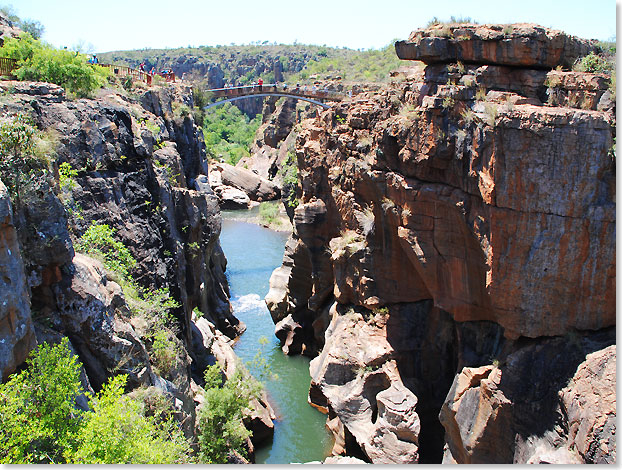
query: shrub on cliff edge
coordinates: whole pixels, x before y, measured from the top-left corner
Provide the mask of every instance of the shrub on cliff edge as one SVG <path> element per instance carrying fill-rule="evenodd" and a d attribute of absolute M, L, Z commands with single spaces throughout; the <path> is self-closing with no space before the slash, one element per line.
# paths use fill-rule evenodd
<path fill-rule="evenodd" d="M 35 39 L 28 33 L 23 33 L 17 38 L 7 38 L 0 50 L 0 56 L 16 59 L 19 67 L 13 72 L 19 80 L 30 80 L 54 83 L 63 87 L 68 91 L 82 97 L 87 96 L 93 91 L 105 85 L 109 73 L 107 69 L 89 64 L 86 56 L 77 52 L 56 49 L 50 45 Z"/>
<path fill-rule="evenodd" d="M 52 346 L 45 343 L 34 350 L 27 362 L 28 367 L 20 373 L 12 375 L 6 383 L 0 385 L 0 459 L 0 463 L 62 463 L 64 450 L 75 446 L 75 435 L 80 423 L 78 417 L 80 412 L 75 407 L 75 398 L 83 392 L 79 378 L 79 365 L 69 349 L 66 338 L 60 345 Z"/>

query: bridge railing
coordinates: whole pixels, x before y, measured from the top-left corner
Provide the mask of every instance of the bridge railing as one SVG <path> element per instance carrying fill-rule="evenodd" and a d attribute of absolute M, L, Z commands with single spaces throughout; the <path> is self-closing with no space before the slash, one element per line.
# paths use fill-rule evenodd
<path fill-rule="evenodd" d="M 318 89 L 317 87 L 301 86 L 290 86 L 286 84 L 282 84 L 270 83 L 271 84 L 253 85 L 244 85 L 240 86 L 209 89 L 204 91 L 212 93 L 214 97 L 230 97 L 257 94 L 266 93 L 283 93 L 328 100 L 339 101 L 343 99 L 345 94 L 331 90 L 323 89 Z"/>

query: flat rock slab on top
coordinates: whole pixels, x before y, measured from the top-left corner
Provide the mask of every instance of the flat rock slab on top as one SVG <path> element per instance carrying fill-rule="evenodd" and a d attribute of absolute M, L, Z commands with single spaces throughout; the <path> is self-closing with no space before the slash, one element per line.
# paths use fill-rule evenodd
<path fill-rule="evenodd" d="M 427 28 L 413 31 L 407 41 L 398 41 L 394 44 L 399 59 L 418 60 L 427 64 L 438 63 L 451 63 L 459 61 L 471 63 L 553 69 L 558 66 L 570 67 L 578 57 L 584 56 L 595 50 L 597 45 L 592 41 L 570 36 L 559 30 L 554 30 L 531 24 L 495 25 L 453 24 L 440 24 Z"/>

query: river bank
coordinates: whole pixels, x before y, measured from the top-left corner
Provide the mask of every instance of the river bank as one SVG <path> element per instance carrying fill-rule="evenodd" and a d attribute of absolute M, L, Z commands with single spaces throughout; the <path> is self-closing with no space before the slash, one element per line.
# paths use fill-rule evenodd
<path fill-rule="evenodd" d="M 292 233 L 293 227 L 280 200 L 276 201 L 268 201 L 257 204 L 249 209 L 227 210 L 222 211 L 223 220 L 230 220 L 249 223 L 261 226 L 273 231 L 285 233 Z"/>

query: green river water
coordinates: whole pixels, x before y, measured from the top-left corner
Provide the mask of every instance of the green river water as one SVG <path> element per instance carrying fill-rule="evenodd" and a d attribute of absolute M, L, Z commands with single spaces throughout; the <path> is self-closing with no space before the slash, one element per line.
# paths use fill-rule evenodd
<path fill-rule="evenodd" d="M 257 225 L 233 219 L 241 217 L 240 211 L 223 211 L 223 224 L 220 241 L 228 261 L 227 274 L 231 291 L 231 300 L 236 317 L 246 324 L 247 330 L 236 343 L 235 351 L 245 362 L 251 360 L 262 346 L 259 339 L 264 337 L 269 340 L 263 347 L 263 352 L 272 373 L 278 375 L 278 379 L 264 382 L 270 402 L 277 416 L 273 441 L 267 445 L 256 450 L 256 463 L 283 464 L 323 460 L 330 450 L 332 441 L 325 427 L 326 416 L 306 403 L 310 381 L 308 358 L 300 356 L 287 356 L 281 351 L 278 339 L 274 335 L 274 324 L 263 299 L 269 289 L 269 279 L 273 270 L 281 264 L 285 243 L 289 234 L 272 231 Z M 254 215 L 249 210 L 248 215 Z"/>

